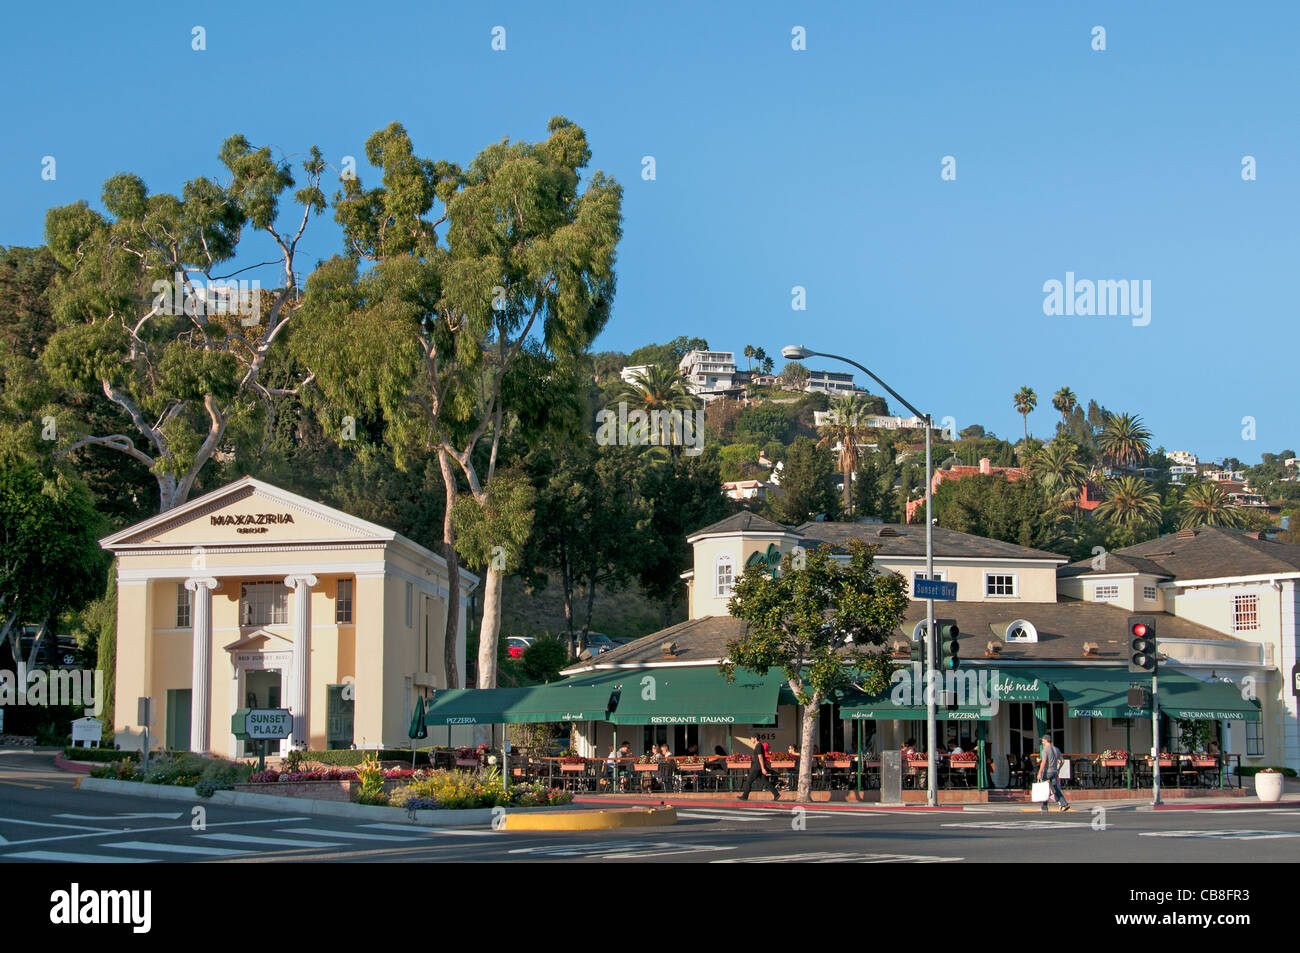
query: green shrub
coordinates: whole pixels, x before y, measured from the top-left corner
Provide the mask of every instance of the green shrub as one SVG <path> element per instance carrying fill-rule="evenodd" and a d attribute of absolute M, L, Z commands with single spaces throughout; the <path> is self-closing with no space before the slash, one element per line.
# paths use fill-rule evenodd
<path fill-rule="evenodd" d="M 360 786 L 356 796 L 356 802 L 361 804 L 376 805 L 385 805 L 389 803 L 389 797 L 384 788 L 385 775 L 377 760 L 371 757 L 355 767 Z"/>
<path fill-rule="evenodd" d="M 1250 777 L 1255 775 L 1264 770 L 1280 771 L 1285 777 L 1297 777 L 1297 770 L 1288 767 L 1250 766 L 1242 766 L 1237 772 L 1239 776 L 1246 777 Z"/>
<path fill-rule="evenodd" d="M 389 800 L 390 804 L 411 809 L 471 809 L 505 805 L 507 801 L 500 772 L 494 769 L 479 773 L 438 770 L 427 772 L 408 785 L 394 791 Z"/>
<path fill-rule="evenodd" d="M 209 798 L 218 790 L 230 790 L 237 784 L 247 780 L 253 771 L 253 766 L 247 763 L 226 761 L 222 759 L 211 759 L 206 765 L 200 778 L 194 785 L 197 797 Z"/>
<path fill-rule="evenodd" d="M 412 749 L 357 750 L 353 749 L 340 749 L 338 750 L 312 751 L 302 751 L 302 760 L 336 767 L 356 767 L 371 756 L 384 760 L 402 761 L 409 765 L 412 759 Z M 415 763 L 417 767 L 429 764 L 429 751 L 415 751 Z"/>
<path fill-rule="evenodd" d="M 150 761 L 147 773 L 144 779 L 145 783 L 174 786 L 191 787 L 198 783 L 206 768 L 209 759 L 188 752 L 163 754 Z"/>
<path fill-rule="evenodd" d="M 138 782 L 143 779 L 139 766 L 128 759 L 101 765 L 91 769 L 89 776 L 93 778 L 103 778 L 107 779 Z"/>
<path fill-rule="evenodd" d="M 139 761 L 139 751 L 121 751 L 110 748 L 77 748 L 68 746 L 63 749 L 63 755 L 65 759 L 85 762 L 93 762 L 104 763 L 125 760 Z"/>

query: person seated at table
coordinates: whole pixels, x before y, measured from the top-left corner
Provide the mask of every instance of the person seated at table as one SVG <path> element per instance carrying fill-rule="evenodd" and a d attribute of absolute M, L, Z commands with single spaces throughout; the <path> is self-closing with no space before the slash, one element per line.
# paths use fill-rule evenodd
<path fill-rule="evenodd" d="M 917 758 L 916 742 L 914 738 L 910 738 L 905 741 L 901 754 L 904 759 L 913 759 Z"/>
<path fill-rule="evenodd" d="M 668 745 L 665 743 L 659 746 L 658 754 L 659 760 L 662 765 L 658 773 L 662 787 L 666 790 L 670 789 L 673 772 L 672 755 Z"/>
<path fill-rule="evenodd" d="M 1220 748 L 1217 742 L 1211 741 L 1207 748 L 1207 755 L 1217 759 L 1221 753 Z"/>
<path fill-rule="evenodd" d="M 948 743 L 949 753 L 952 754 L 960 754 L 963 750 L 961 745 L 956 738 L 951 738 Z"/>
<path fill-rule="evenodd" d="M 788 745 L 787 753 L 797 758 L 799 754 L 798 747 L 793 744 Z"/>
<path fill-rule="evenodd" d="M 687 747 L 686 756 L 698 756 L 699 752 L 699 748 L 697 744 L 693 744 Z"/>

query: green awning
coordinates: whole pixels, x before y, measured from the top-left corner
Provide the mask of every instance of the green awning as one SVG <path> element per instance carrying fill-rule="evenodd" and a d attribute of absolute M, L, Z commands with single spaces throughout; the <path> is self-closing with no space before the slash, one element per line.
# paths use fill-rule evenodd
<path fill-rule="evenodd" d="M 1259 720 L 1259 705 L 1257 701 L 1242 698 L 1240 690 L 1234 684 L 1205 681 L 1189 673 L 1168 671 L 1158 676 L 1159 704 L 1161 712 L 1175 718 L 1206 720 Z M 1053 677 L 1053 683 L 1066 703 L 1068 717 L 1150 718 L 1151 708 L 1130 708 L 1126 696 L 1132 684 L 1150 688 L 1149 677 L 1117 669 L 1078 669 Z"/>
<path fill-rule="evenodd" d="M 608 689 L 615 685 L 622 685 L 617 711 L 607 720 L 617 724 L 745 724 L 766 725 L 775 723 L 779 692 L 786 679 L 780 672 L 770 672 L 766 677 L 736 669 L 734 681 L 728 682 L 714 666 L 701 666 L 630 670 L 601 674 L 601 683 Z"/>
<path fill-rule="evenodd" d="M 609 696 L 609 687 L 579 686 L 561 682 L 531 687 L 473 690 L 442 690 L 426 701 L 426 720 L 429 725 L 453 725 L 604 720 Z"/>
<path fill-rule="evenodd" d="M 1230 682 L 1205 681 L 1182 672 L 1169 675 L 1160 675 L 1158 680 L 1159 706 L 1162 712 L 1174 718 L 1193 720 L 1234 720 L 1259 721 L 1260 707 L 1257 700 L 1243 698 L 1240 687 Z"/>
<path fill-rule="evenodd" d="M 996 669 L 998 676 L 992 687 L 999 700 L 1011 702 L 1020 701 L 1036 701 L 1059 700 L 1060 696 L 1054 689 L 1055 671 L 1048 669 L 1026 668 L 1017 667 L 1013 668 Z"/>

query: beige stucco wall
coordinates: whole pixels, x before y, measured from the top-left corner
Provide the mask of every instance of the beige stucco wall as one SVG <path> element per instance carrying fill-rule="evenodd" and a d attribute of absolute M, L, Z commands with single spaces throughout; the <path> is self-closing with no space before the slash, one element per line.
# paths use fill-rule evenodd
<path fill-rule="evenodd" d="M 963 602 L 1022 602 L 1055 603 L 1057 594 L 1055 563 L 1036 564 L 993 560 L 973 562 L 935 557 L 934 563 L 936 574 L 942 571 L 944 581 L 957 583 L 958 599 Z M 985 577 L 986 573 L 1013 574 L 1017 579 L 1017 597 L 985 596 Z M 907 580 L 909 596 L 914 573 L 925 573 L 925 560 L 880 558 L 877 565 L 899 573 Z"/>
<path fill-rule="evenodd" d="M 135 700 L 143 695 L 154 699 L 153 744 L 161 745 L 165 729 L 167 691 L 191 688 L 193 629 L 177 627 L 177 584 L 194 577 L 215 577 L 219 584 L 212 596 L 212 679 L 209 687 L 211 748 L 215 754 L 235 755 L 238 745 L 230 731 L 230 717 L 246 693 L 229 646 L 258 634 L 262 635 L 237 649 L 240 653 L 283 652 L 286 660 L 268 665 L 281 671 L 281 706 L 289 706 L 296 601 L 290 591 L 285 623 L 256 627 L 239 625 L 240 584 L 257 581 L 283 582 L 286 575 L 308 573 L 318 578 L 310 593 L 311 630 L 309 747 L 326 747 L 328 687 L 354 679 L 354 744 L 395 746 L 407 744 L 406 731 L 415 694 L 446 685 L 442 646 L 446 614 L 446 574 L 442 562 L 399 539 L 365 539 L 363 533 L 328 516 L 335 512 L 322 507 L 323 517 L 294 508 L 292 524 L 263 523 L 267 533 L 236 534 L 237 526 L 211 520 L 211 516 L 290 512 L 290 507 L 254 496 L 155 529 L 127 535 L 126 544 L 150 548 L 118 550 L 119 587 L 116 732 L 123 747 L 140 747 Z M 338 579 L 354 578 L 353 623 L 340 625 L 335 622 Z M 463 681 L 465 634 L 463 612 L 457 630 L 458 673 Z M 412 626 L 406 627 L 405 594 L 408 580 L 414 589 Z M 421 641 L 428 616 L 430 671 L 425 672 Z M 463 581 L 462 595 L 473 586 L 472 580 Z M 286 529 L 298 538 L 284 539 Z"/>

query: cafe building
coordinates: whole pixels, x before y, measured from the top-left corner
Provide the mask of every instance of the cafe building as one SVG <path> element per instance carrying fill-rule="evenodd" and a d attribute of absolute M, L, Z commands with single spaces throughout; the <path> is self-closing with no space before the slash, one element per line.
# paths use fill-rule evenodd
<path fill-rule="evenodd" d="M 1099 764 L 1105 751 L 1144 756 L 1152 746 L 1152 712 L 1147 698 L 1132 706 L 1131 687 L 1150 687 L 1150 677 L 1128 673 L 1128 616 L 1135 610 L 1153 615 L 1162 654 L 1160 673 L 1161 749 L 1180 750 L 1180 722 L 1206 722 L 1228 765 L 1281 764 L 1287 755 L 1286 706 L 1274 654 L 1256 641 L 1205 623 L 1205 614 L 1185 616 L 1169 611 L 1180 597 L 1170 578 L 1155 581 L 1162 601 L 1133 604 L 1112 597 L 1111 584 L 1080 586 L 1081 569 L 1060 555 L 935 527 L 935 577 L 958 585 L 957 602 L 936 602 L 936 617 L 956 620 L 962 632 L 962 667 L 940 697 L 938 740 L 944 754 L 957 747 L 974 753 L 966 785 L 980 789 L 1018 787 L 1044 733 L 1066 753 L 1086 753 Z M 876 566 L 912 581 L 925 572 L 925 527 L 894 524 L 811 523 L 791 528 L 744 511 L 690 535 L 694 561 L 682 577 L 688 591 L 688 620 L 570 666 L 562 682 L 528 689 L 440 693 L 427 708 L 431 723 L 551 721 L 569 724 L 571 748 L 582 757 L 603 758 L 616 740 L 629 742 L 634 754 L 667 743 L 674 755 L 748 752 L 754 734 L 780 752 L 800 744 L 800 708 L 780 672 L 760 676 L 737 669 L 734 683 L 719 674 L 730 642 L 744 637 L 744 624 L 725 609 L 738 576 L 752 564 L 771 572 L 788 552 L 825 545 L 846 560 L 852 538 L 876 546 Z M 879 649 L 898 659 L 897 685 L 878 698 L 846 690 L 819 712 L 815 744 L 819 751 L 875 756 L 914 741 L 918 752 L 926 748 L 926 709 L 918 675 L 908 660 L 910 644 L 922 636 L 926 603 L 913 599 L 898 630 Z M 1151 587 L 1137 581 L 1140 600 Z"/>
<path fill-rule="evenodd" d="M 116 558 L 118 593 L 115 734 L 121 748 L 142 748 L 144 726 L 137 723 L 137 698 L 152 699 L 151 746 L 233 757 L 255 755 L 254 743 L 235 738 L 230 717 L 240 708 L 288 709 L 292 715 L 292 735 L 278 743 L 282 755 L 293 747 L 312 749 L 406 747 L 409 718 L 417 700 L 447 686 L 443 648 L 447 612 L 458 613 L 456 661 L 462 679 L 465 671 L 465 603 L 479 579 L 461 570 L 459 605 L 449 607 L 447 563 L 441 556 L 393 531 L 247 476 L 100 541 Z"/>

